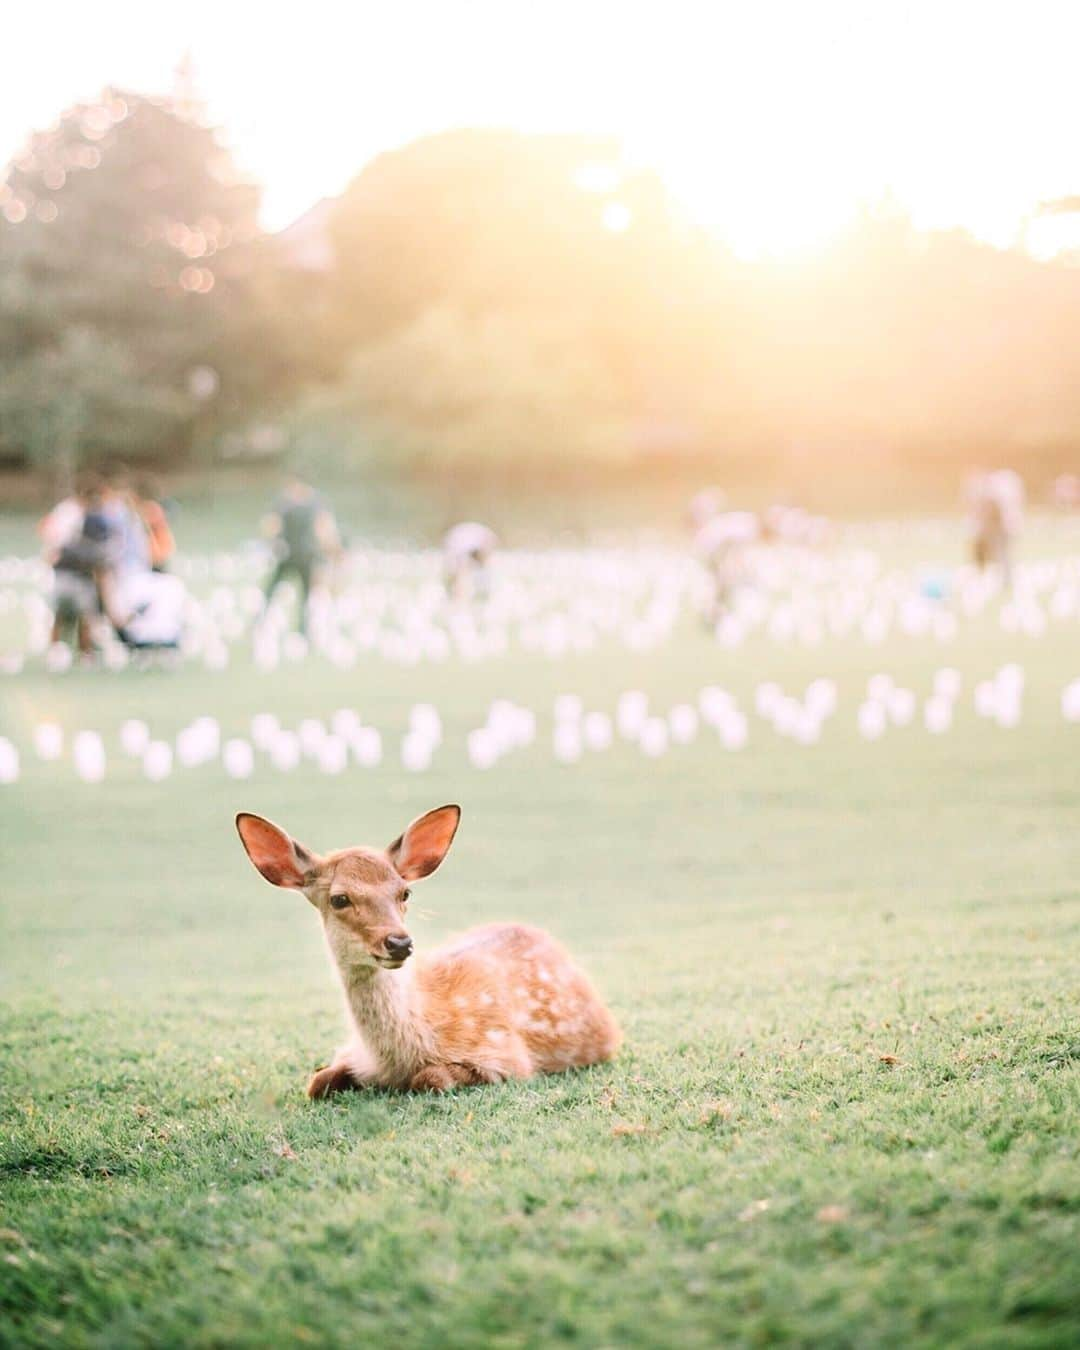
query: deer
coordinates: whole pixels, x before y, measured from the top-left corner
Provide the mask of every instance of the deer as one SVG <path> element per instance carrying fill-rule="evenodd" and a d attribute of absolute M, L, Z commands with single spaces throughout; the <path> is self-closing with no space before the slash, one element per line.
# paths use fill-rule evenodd
<path fill-rule="evenodd" d="M 242 811 L 235 819 L 240 839 L 255 869 L 272 885 L 301 892 L 321 916 L 327 948 L 344 992 L 350 1036 L 327 1066 L 317 1069 L 306 1087 L 309 1099 L 364 1087 L 431 1093 L 584 1067 L 610 1060 L 622 1039 L 615 1019 L 563 946 L 544 930 L 519 923 L 493 923 L 470 929 L 424 957 L 414 957 L 414 943 L 405 925 L 411 885 L 433 873 L 445 858 L 459 825 L 461 808 L 451 803 L 418 816 L 386 849 L 357 846 L 319 856 L 264 817 Z"/>

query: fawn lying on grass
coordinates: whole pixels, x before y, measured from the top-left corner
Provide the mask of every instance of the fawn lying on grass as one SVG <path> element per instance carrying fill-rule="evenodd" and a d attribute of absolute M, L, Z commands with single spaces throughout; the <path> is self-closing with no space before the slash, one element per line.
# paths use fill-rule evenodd
<path fill-rule="evenodd" d="M 414 946 L 404 925 L 409 883 L 427 876 L 438 867 L 450 847 L 460 819 L 460 807 L 450 804 L 419 817 L 385 851 L 357 846 L 319 857 L 262 817 L 242 812 L 235 820 L 243 844 L 256 869 L 274 885 L 300 890 L 321 915 L 328 945 L 344 989 L 353 1036 L 328 1067 L 318 1070 L 307 1086 L 310 1098 L 367 1085 L 438 1093 L 458 1085 L 488 1083 L 604 1062 L 615 1053 L 621 1038 L 614 1019 L 564 949 L 546 932 L 518 924 L 494 924 L 470 930 L 422 960 L 406 965 Z"/>

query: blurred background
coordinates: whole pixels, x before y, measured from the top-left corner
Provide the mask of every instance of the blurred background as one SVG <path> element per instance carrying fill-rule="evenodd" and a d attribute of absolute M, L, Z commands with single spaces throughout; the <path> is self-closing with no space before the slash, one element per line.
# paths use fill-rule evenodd
<path fill-rule="evenodd" d="M 976 465 L 1010 465 L 1023 475 L 1031 502 L 1048 502 L 1058 476 L 1076 468 L 1080 430 L 1080 161 L 1073 59 L 1080 20 L 1074 5 L 783 3 L 666 6 L 453 4 L 308 4 L 300 31 L 291 13 L 251 15 L 194 0 L 162 17 L 118 0 L 106 6 L 50 3 L 25 10 L 15 22 L 20 46 L 39 55 L 5 70 L 0 145 L 9 156 L 0 184 L 0 505 L 37 509 L 68 490 L 77 470 L 116 461 L 163 476 L 165 492 L 204 499 L 292 469 L 350 491 L 373 528 L 443 527 L 490 499 L 528 500 L 530 515 L 583 526 L 673 513 L 695 485 L 716 480 L 751 505 L 782 497 L 836 513 L 958 507 L 960 480 Z"/>

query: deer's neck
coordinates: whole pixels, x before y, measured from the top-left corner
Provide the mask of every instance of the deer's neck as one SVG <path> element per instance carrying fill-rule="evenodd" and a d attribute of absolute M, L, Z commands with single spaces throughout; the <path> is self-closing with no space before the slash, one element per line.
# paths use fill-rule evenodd
<path fill-rule="evenodd" d="M 435 1059 L 430 1031 L 425 1023 L 415 982 L 414 965 L 410 962 L 398 971 L 388 971 L 368 966 L 339 966 L 350 1018 L 361 1038 L 376 1058 L 379 1068 L 379 1081 L 387 1086 L 404 1086 L 423 1067 Z"/>

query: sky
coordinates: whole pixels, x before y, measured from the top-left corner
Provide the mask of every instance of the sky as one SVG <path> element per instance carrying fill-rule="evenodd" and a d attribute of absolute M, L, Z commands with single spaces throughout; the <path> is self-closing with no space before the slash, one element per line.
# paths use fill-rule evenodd
<path fill-rule="evenodd" d="M 629 161 L 656 167 L 689 217 L 714 229 L 744 256 L 799 255 L 827 240 L 863 204 L 891 194 L 924 227 L 962 227 L 1001 247 L 1024 239 L 1034 252 L 1051 253 L 1057 239 L 1053 223 L 1024 226 L 1040 201 L 1080 192 L 1080 84 L 1074 67 L 1080 44 L 1080 0 L 903 0 L 698 0 L 495 0 L 313 0 L 256 4 L 184 0 L 166 6 L 126 0 L 40 0 L 7 13 L 0 97 L 0 161 L 16 151 L 33 128 L 48 126 L 70 102 L 93 96 L 110 82 L 148 93 L 171 91 L 178 60 L 189 50 L 209 118 L 222 126 L 241 166 L 264 185 L 264 223 L 278 229 L 324 195 L 340 191 L 371 157 L 426 133 L 463 126 L 614 133 L 623 139 Z"/>

